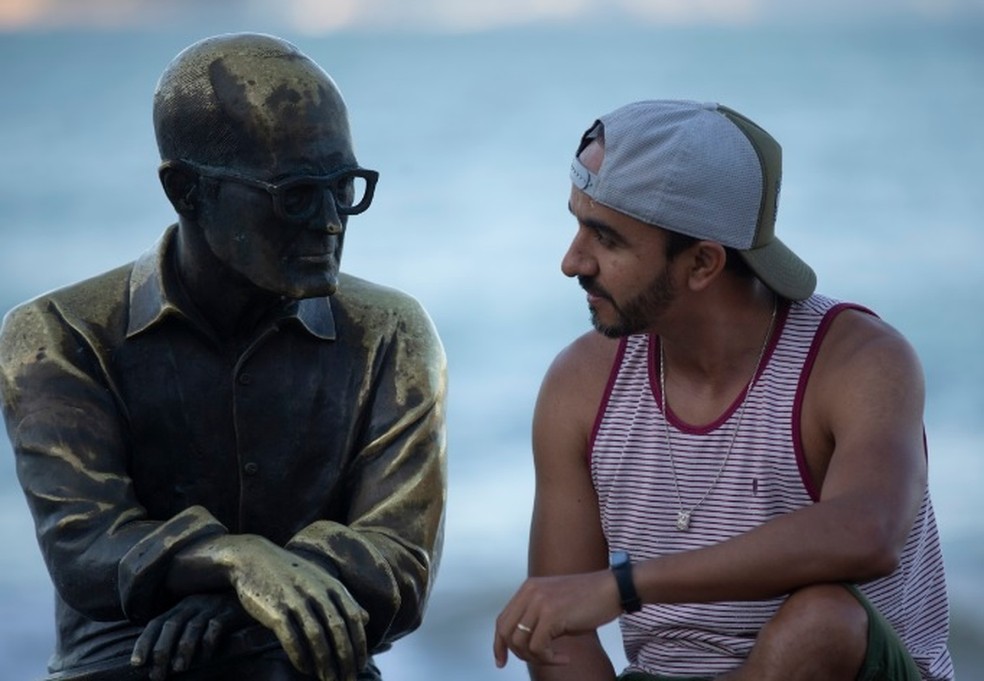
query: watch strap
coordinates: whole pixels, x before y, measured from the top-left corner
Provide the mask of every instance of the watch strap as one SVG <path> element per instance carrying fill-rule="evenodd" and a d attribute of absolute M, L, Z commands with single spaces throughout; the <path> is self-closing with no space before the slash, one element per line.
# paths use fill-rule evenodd
<path fill-rule="evenodd" d="M 623 611 L 627 613 L 633 613 L 641 610 L 642 604 L 634 585 L 632 570 L 632 564 L 628 553 L 624 551 L 617 551 L 612 553 L 611 564 L 611 570 L 615 577 L 619 593 L 620 600 Z"/>

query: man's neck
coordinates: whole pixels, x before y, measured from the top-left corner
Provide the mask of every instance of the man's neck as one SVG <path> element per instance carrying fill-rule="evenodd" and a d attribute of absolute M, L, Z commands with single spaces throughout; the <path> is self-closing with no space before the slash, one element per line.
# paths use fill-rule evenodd
<path fill-rule="evenodd" d="M 667 375 L 674 384 L 689 384 L 692 388 L 713 392 L 733 392 L 733 386 L 747 382 L 774 329 L 779 303 L 777 297 L 764 286 L 757 284 L 746 288 L 738 288 L 725 295 L 709 295 L 694 303 L 681 305 L 681 311 L 660 333 L 661 346 Z"/>

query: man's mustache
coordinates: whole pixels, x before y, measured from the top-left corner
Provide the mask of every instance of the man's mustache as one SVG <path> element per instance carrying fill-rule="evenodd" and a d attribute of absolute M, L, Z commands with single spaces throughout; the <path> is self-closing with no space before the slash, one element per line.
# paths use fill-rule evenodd
<path fill-rule="evenodd" d="M 611 297 L 605 289 L 597 285 L 593 277 L 579 275 L 577 278 L 578 284 L 588 293 L 594 296 L 611 300 Z"/>

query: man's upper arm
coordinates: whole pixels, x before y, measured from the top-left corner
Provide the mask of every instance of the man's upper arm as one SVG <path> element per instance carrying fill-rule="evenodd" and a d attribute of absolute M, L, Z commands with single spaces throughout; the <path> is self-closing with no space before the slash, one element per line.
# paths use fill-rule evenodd
<path fill-rule="evenodd" d="M 879 319 L 860 313 L 842 313 L 831 329 L 829 342 L 818 358 L 816 405 L 821 422 L 827 424 L 833 449 L 821 487 L 821 503 L 849 504 L 857 508 L 857 523 L 853 531 L 867 533 L 859 539 L 881 549 L 878 571 L 891 571 L 894 567 L 925 493 L 927 465 L 923 431 L 924 383 L 921 367 L 913 349 L 902 336 Z"/>
<path fill-rule="evenodd" d="M 591 340 L 582 338 L 559 355 L 547 372 L 536 403 L 533 425 L 533 445 L 536 480 L 536 492 L 531 536 L 530 559 L 530 575 L 573 573 L 605 568 L 607 563 L 607 552 L 601 526 L 597 499 L 590 475 L 589 447 L 592 428 L 601 401 L 610 360 L 599 367 L 597 350 Z"/>
<path fill-rule="evenodd" d="M 535 576 L 580 573 L 603 569 L 607 566 L 607 546 L 602 530 L 597 499 L 590 475 L 589 448 L 592 429 L 604 390 L 611 362 L 612 342 L 592 334 L 577 341 L 560 355 L 551 366 L 543 382 L 534 412 L 533 437 L 536 489 L 529 550 L 529 574 Z M 612 666 L 595 632 L 588 634 L 559 638 L 552 645 L 556 650 L 569 656 L 572 663 L 559 668 L 531 665 L 531 677 L 538 681 L 615 678 Z"/>

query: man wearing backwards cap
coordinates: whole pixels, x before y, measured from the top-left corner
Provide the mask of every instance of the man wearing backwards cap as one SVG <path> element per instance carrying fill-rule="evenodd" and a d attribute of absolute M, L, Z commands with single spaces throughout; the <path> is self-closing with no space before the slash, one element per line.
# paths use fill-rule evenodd
<path fill-rule="evenodd" d="M 497 665 L 505 665 L 509 650 L 528 663 L 535 679 L 612 679 L 616 676 L 595 629 L 619 616 L 628 666 L 619 679 L 782 679 L 952 679 L 942 556 L 926 481 L 927 458 L 922 423 L 924 385 L 918 358 L 900 334 L 863 307 L 814 294 L 815 274 L 774 233 L 781 169 L 781 148 L 766 131 L 723 105 L 648 100 L 623 107 L 596 121 L 583 137 L 571 170 L 570 209 L 579 226 L 561 268 L 585 288 L 595 330 L 575 340 L 555 359 L 544 380 L 534 415 L 533 444 L 537 480 L 530 549 L 530 576 L 497 618 L 494 647 Z"/>

